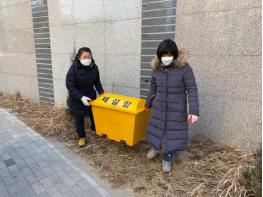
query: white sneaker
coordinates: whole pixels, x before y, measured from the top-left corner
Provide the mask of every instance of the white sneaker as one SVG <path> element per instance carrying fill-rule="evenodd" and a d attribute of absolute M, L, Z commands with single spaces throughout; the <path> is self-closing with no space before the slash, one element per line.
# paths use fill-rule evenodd
<path fill-rule="evenodd" d="M 163 172 L 166 173 L 170 173 L 171 171 L 171 162 L 165 161 L 164 160 L 162 161 L 163 165 Z"/>
<path fill-rule="evenodd" d="M 159 152 L 158 150 L 153 147 L 148 151 L 147 156 L 147 158 L 151 160 L 154 159 Z"/>

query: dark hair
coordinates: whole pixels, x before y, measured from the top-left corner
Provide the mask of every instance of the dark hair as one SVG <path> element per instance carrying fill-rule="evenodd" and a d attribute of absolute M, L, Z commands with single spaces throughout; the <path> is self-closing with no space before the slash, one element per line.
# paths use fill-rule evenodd
<path fill-rule="evenodd" d="M 161 57 L 166 54 L 170 54 L 174 56 L 174 60 L 175 59 L 178 57 L 178 49 L 176 44 L 173 40 L 169 39 L 166 39 L 162 41 L 159 45 L 157 49 L 157 55 L 160 61 L 161 59 Z"/>
<path fill-rule="evenodd" d="M 87 52 L 91 54 L 92 55 L 92 53 L 90 49 L 91 48 L 85 47 L 83 47 L 79 49 L 74 59 L 74 62 L 79 62 L 79 59 L 81 55 L 85 52 Z M 92 56 L 92 61 L 93 61 L 93 57 Z"/>

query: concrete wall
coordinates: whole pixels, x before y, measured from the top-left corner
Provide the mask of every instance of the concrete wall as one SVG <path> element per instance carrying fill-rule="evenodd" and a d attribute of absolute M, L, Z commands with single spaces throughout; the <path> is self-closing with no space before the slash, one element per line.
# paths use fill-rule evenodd
<path fill-rule="evenodd" d="M 201 116 L 200 123 L 192 128 L 192 134 L 201 133 L 205 134 L 215 140 L 237 147 L 247 150 L 251 150 L 257 147 L 259 142 L 261 142 L 261 39 L 261 0 L 244 0 L 240 1 L 236 0 L 188 0 L 190 1 L 177 0 L 176 27 L 176 34 L 175 39 L 179 46 L 187 48 L 190 51 L 191 57 L 189 61 L 192 65 L 195 71 L 199 87 Z"/>
<path fill-rule="evenodd" d="M 50 36 L 51 43 L 52 61 L 55 101 L 55 105 L 65 105 L 67 91 L 65 87 L 65 76 L 70 64 L 70 59 L 75 52 L 73 51 L 83 46 L 90 47 L 93 53 L 96 62 L 99 68 L 102 82 L 106 91 L 124 94 L 138 97 L 140 85 L 140 62 L 141 40 L 141 0 L 128 0 L 124 1 L 118 0 L 109 0 L 105 1 L 101 0 L 66 0 L 62 1 L 56 0 L 48 0 Z"/>
<path fill-rule="evenodd" d="M 33 27 L 32 23 L 31 0 L 1 0 L 0 3 L 0 92 L 3 92 L 9 94 L 20 92 L 23 97 L 28 98 L 35 101 L 39 100 L 38 92 L 38 88 L 36 66 Z"/>
<path fill-rule="evenodd" d="M 66 104 L 67 91 L 65 85 L 65 77 L 71 62 L 72 57 L 80 47 L 86 46 L 91 48 L 99 68 L 103 85 L 106 91 L 138 97 L 146 96 L 151 72 L 148 65 L 160 41 L 167 37 L 175 38 L 179 48 L 184 47 L 190 51 L 191 56 L 189 61 L 192 65 L 195 71 L 199 89 L 201 115 L 199 124 L 192 127 L 190 134 L 204 134 L 215 140 L 246 150 L 253 150 L 261 140 L 261 0 L 217 0 L 190 0 L 186 1 L 178 0 L 72 0 L 0 0 L 0 91 L 7 93 L 14 93 L 18 91 L 26 98 L 36 101 L 40 101 L 62 106 Z"/>

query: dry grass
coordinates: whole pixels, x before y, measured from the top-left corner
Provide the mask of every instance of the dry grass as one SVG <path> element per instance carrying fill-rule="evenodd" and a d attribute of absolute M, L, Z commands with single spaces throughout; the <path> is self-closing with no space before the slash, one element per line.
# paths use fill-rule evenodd
<path fill-rule="evenodd" d="M 148 161 L 145 156 L 149 146 L 145 143 L 140 143 L 132 148 L 120 143 L 116 143 L 105 138 L 99 137 L 90 131 L 88 131 L 88 144 L 85 148 L 80 149 L 76 146 L 77 142 L 77 137 L 74 129 L 73 120 L 66 109 L 62 108 L 57 108 L 42 104 L 35 104 L 21 98 L 19 95 L 7 96 L 0 95 L 0 107 L 8 108 L 29 126 L 45 136 L 50 136 L 58 139 L 74 151 L 86 159 L 94 167 L 101 178 L 105 179 L 112 184 L 112 187 L 126 187 L 133 188 L 135 196 L 195 196 L 199 197 L 204 196 L 253 196 L 255 192 L 250 188 L 246 187 L 243 172 L 249 168 L 253 168 L 255 158 L 254 154 L 245 153 L 223 145 L 214 143 L 209 139 L 203 136 L 196 136 L 190 141 L 188 151 L 177 153 L 172 174 L 166 175 L 161 172 L 161 155 L 152 161 Z"/>

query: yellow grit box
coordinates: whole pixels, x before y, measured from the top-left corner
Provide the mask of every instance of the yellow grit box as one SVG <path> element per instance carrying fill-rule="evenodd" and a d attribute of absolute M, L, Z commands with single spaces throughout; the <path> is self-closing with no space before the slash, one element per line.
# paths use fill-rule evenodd
<path fill-rule="evenodd" d="M 137 143 L 145 138 L 145 135 L 150 112 L 146 112 L 144 109 L 146 101 L 143 99 L 130 97 L 117 94 L 109 93 L 105 93 L 97 98 L 97 99 L 90 102 L 92 107 L 93 114 L 96 127 L 96 134 L 100 136 L 105 135 L 110 139 L 119 142 L 124 140 L 128 146 L 133 146 Z"/>

